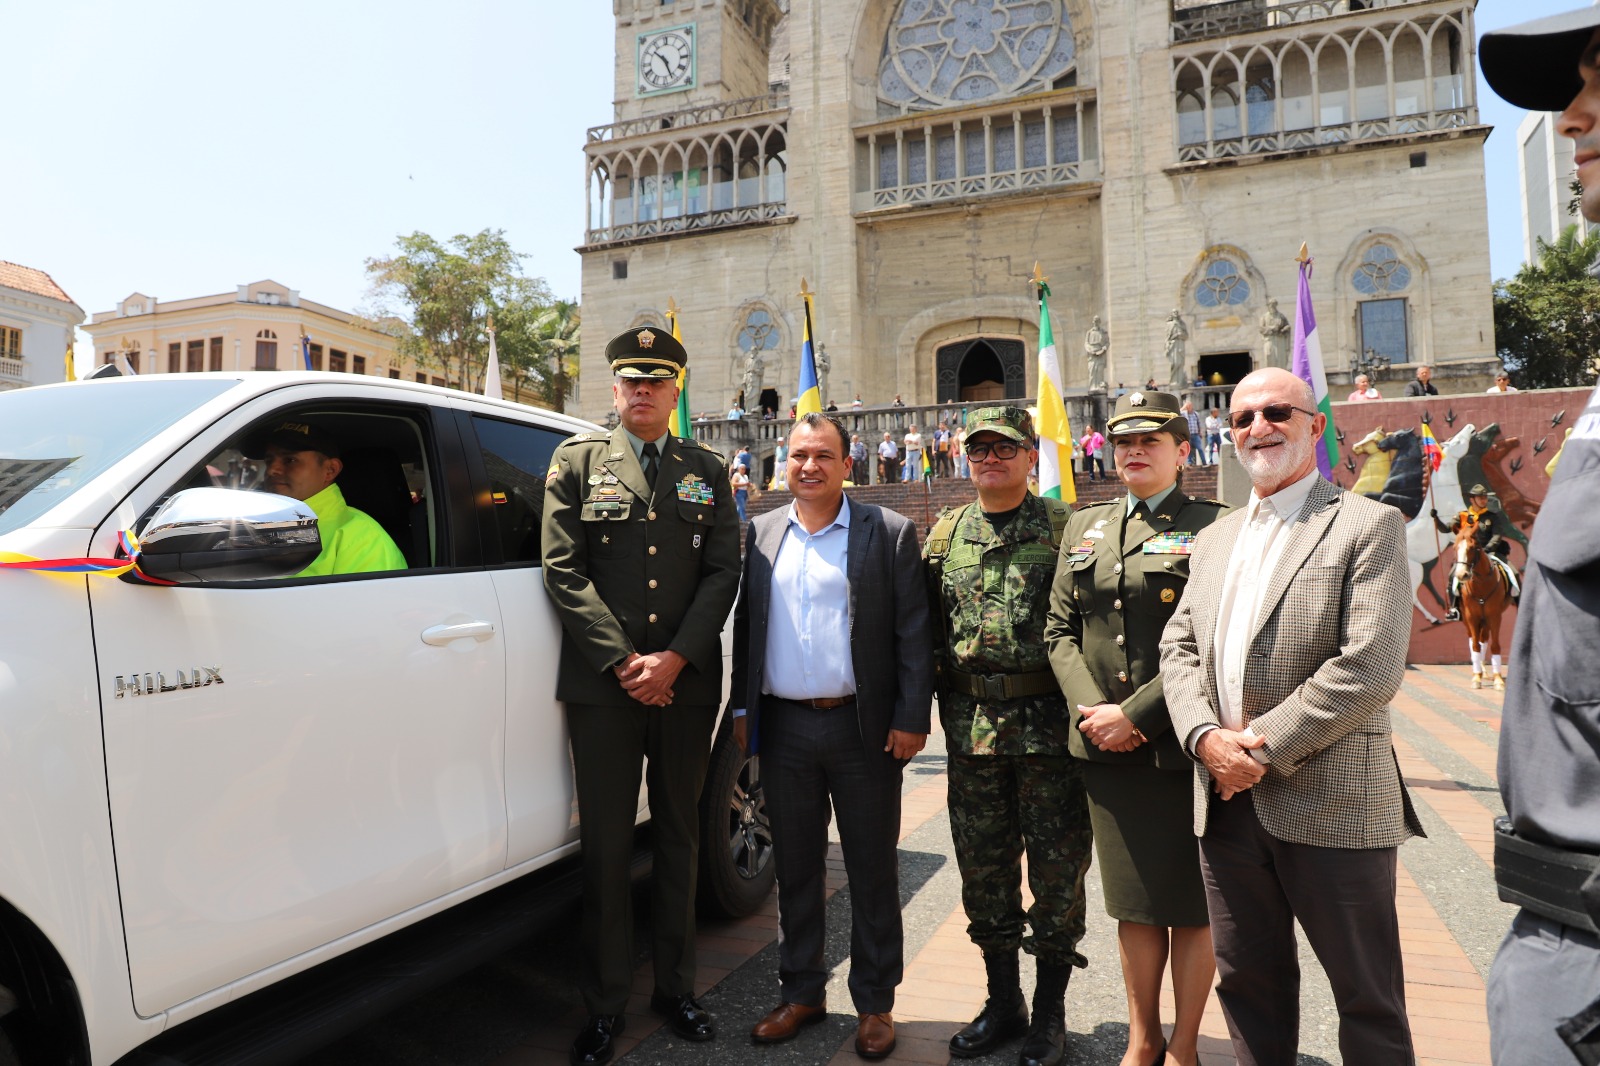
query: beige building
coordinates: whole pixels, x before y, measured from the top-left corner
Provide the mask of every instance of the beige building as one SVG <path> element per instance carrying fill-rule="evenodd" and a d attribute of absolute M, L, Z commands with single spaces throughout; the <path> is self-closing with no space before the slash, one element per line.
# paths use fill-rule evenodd
<path fill-rule="evenodd" d="M 114 363 L 140 374 L 199 371 L 298 370 L 307 368 L 301 339 L 306 337 L 312 369 L 448 384 L 438 369 L 422 369 L 397 354 L 394 338 L 371 328 L 358 316 L 302 298 L 299 292 L 269 280 L 238 286 L 235 292 L 165 302 L 137 292 L 122 300 L 114 310 L 96 313 L 84 328 L 93 338 L 96 364 Z"/>
<path fill-rule="evenodd" d="M 66 380 L 66 354 L 73 341 L 74 328 L 83 321 L 84 313 L 45 271 L 0 260 L 0 391 Z"/>
<path fill-rule="evenodd" d="M 1387 381 L 1407 380 L 1414 362 L 1436 362 L 1442 384 L 1475 382 L 1493 363 L 1491 282 L 1471 0 L 615 0 L 617 81 L 613 123 L 591 129 L 585 151 L 589 229 L 582 251 L 585 330 L 599 338 L 660 316 L 674 297 L 692 359 L 691 405 L 723 412 L 743 386 L 785 411 L 798 381 L 802 276 L 817 293 L 815 331 L 827 364 L 826 400 L 923 403 L 1034 393 L 1038 311 L 1027 280 L 1037 259 L 1051 280 L 1054 327 L 1068 390 L 1089 385 L 1082 339 L 1097 315 L 1110 335 L 1108 383 L 1167 382 L 1169 316 L 1184 324 L 1183 377 L 1233 380 L 1287 348 L 1266 301 L 1292 317 L 1300 242 L 1316 257 L 1312 289 L 1327 370 L 1337 392 L 1357 359 L 1388 360 Z M 608 368 L 593 359 L 584 363 L 584 415 L 604 414 Z"/>

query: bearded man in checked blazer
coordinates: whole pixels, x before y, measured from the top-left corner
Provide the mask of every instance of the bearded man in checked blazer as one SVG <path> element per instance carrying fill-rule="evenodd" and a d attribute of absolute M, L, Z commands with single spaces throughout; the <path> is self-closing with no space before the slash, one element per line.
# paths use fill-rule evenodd
<path fill-rule="evenodd" d="M 1330 980 L 1340 1015 L 1340 1049 L 1345 1063 L 1411 1064 L 1415 1059 L 1406 1012 L 1395 895 L 1397 846 L 1423 831 L 1399 775 L 1387 706 L 1404 676 L 1411 612 L 1402 514 L 1395 509 L 1341 490 L 1318 475 L 1314 446 L 1326 426 L 1309 386 L 1285 370 L 1269 368 L 1250 374 L 1236 386 L 1229 418 L 1238 457 L 1254 486 L 1248 505 L 1202 530 L 1193 548 L 1188 587 L 1162 638 L 1161 661 L 1167 703 L 1176 734 L 1196 763 L 1194 812 L 1218 967 L 1218 993 L 1240 1066 L 1287 1066 L 1298 1060 L 1299 976 L 1293 923 L 1298 920 Z"/>

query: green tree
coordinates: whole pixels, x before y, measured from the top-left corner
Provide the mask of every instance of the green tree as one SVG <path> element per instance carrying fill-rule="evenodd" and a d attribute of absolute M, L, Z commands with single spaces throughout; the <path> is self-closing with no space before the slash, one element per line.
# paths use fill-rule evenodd
<path fill-rule="evenodd" d="M 444 243 L 421 231 L 397 238 L 395 255 L 366 260 L 374 319 L 402 323 L 388 328 L 398 339 L 400 352 L 423 366 L 441 369 L 451 383 L 467 391 L 480 391 L 488 349 L 487 329 L 491 313 L 496 317 L 498 354 L 505 360 L 508 346 L 515 352 L 521 342 L 513 323 L 522 309 L 545 306 L 551 297 L 543 280 L 523 275 L 522 262 L 526 256 L 513 250 L 500 229 L 486 229 L 473 236 L 457 235 Z M 509 332 L 500 324 L 513 319 Z"/>
<path fill-rule="evenodd" d="M 559 411 L 564 410 L 579 353 L 580 317 L 577 302 L 559 299 L 547 304 L 528 302 L 513 305 L 496 312 L 497 346 L 503 377 L 511 386 L 514 401 L 523 402 L 525 391 L 533 403 Z"/>
<path fill-rule="evenodd" d="M 1523 265 L 1512 279 L 1497 281 L 1494 288 L 1495 347 L 1504 365 L 1515 374 L 1519 388 L 1538 388 L 1588 385 L 1596 381 L 1595 359 L 1600 353 L 1600 281 L 1589 273 L 1600 253 L 1600 230 L 1580 237 L 1577 225 L 1568 225 L 1553 244 L 1539 239 L 1538 262 Z"/>

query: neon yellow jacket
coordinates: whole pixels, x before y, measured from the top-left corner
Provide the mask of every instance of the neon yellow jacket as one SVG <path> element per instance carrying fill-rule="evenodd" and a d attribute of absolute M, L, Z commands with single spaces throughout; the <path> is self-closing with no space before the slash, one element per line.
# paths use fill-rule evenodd
<path fill-rule="evenodd" d="M 332 484 L 305 501 L 317 516 L 323 551 L 311 564 L 297 575 L 303 577 L 408 569 L 405 558 L 391 538 L 375 520 L 365 513 L 349 506 L 337 484 Z"/>

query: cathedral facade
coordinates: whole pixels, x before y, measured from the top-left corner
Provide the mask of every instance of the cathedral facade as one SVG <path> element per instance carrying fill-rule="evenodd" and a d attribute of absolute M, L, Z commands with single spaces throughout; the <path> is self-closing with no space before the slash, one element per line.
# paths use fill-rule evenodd
<path fill-rule="evenodd" d="M 1068 391 L 1089 386 L 1083 339 L 1098 315 L 1109 338 L 1106 377 L 1111 386 L 1169 380 L 1168 333 L 1182 324 L 1184 379 L 1227 383 L 1287 355 L 1302 241 L 1314 259 L 1311 289 L 1326 368 L 1336 394 L 1358 366 L 1378 368 L 1379 388 L 1395 396 L 1416 363 L 1433 363 L 1440 383 L 1486 381 L 1494 350 L 1482 143 L 1489 130 L 1478 121 L 1472 0 L 616 0 L 616 86 L 613 122 L 590 129 L 584 155 L 588 220 L 583 254 L 583 321 L 591 339 L 652 322 L 675 300 L 691 362 L 691 406 L 722 415 L 736 399 L 786 412 L 796 390 L 802 329 L 801 278 L 816 292 L 814 331 L 831 401 L 923 404 L 1035 395 L 1038 309 L 1029 281 L 1036 261 L 1050 279 L 1052 320 Z M 609 408 L 608 367 L 584 360 L 581 415 L 601 418 Z"/>

